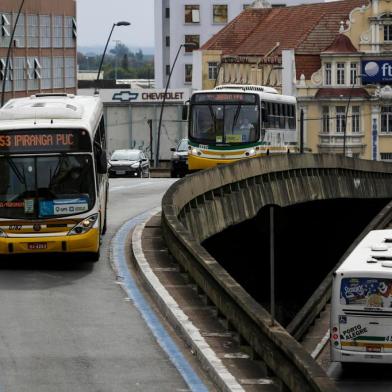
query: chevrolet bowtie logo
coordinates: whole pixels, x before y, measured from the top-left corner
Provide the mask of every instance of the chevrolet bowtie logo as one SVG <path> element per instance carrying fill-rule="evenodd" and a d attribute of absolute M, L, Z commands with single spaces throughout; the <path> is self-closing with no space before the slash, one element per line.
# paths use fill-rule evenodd
<path fill-rule="evenodd" d="M 121 91 L 121 92 L 113 94 L 112 100 L 114 101 L 129 102 L 137 99 L 139 94 L 137 93 L 133 93 L 129 91 Z"/>

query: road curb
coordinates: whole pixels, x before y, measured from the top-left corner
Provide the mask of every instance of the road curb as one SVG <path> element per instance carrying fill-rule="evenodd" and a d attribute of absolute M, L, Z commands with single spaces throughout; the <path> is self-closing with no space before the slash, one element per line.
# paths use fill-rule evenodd
<path fill-rule="evenodd" d="M 134 258 L 135 264 L 140 273 L 142 279 L 150 291 L 159 309 L 175 330 L 177 331 L 194 353 L 219 389 L 226 392 L 234 392 L 245 391 L 242 387 L 227 369 L 186 314 L 180 308 L 177 303 L 161 283 L 151 268 L 145 256 L 142 246 L 142 234 L 147 222 L 162 209 L 158 208 L 149 212 L 150 216 L 136 226 L 132 234 L 132 247 L 131 251 Z"/>

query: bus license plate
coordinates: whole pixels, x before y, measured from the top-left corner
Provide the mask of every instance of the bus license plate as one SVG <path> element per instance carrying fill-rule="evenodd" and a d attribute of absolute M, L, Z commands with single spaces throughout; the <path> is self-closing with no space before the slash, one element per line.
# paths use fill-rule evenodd
<path fill-rule="evenodd" d="M 382 351 L 382 346 L 380 345 L 375 344 L 373 345 L 367 345 L 366 347 L 366 351 L 369 352 L 374 352 L 378 353 Z"/>
<path fill-rule="evenodd" d="M 45 242 L 39 242 L 35 243 L 28 243 L 28 249 L 31 250 L 40 250 L 47 249 L 47 243 Z"/>

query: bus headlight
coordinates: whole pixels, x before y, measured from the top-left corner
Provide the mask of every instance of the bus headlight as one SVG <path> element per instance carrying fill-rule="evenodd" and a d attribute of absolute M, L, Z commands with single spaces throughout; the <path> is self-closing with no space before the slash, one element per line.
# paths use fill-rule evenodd
<path fill-rule="evenodd" d="M 7 236 L 5 232 L 1 229 L 0 230 L 0 238 L 6 238 Z"/>
<path fill-rule="evenodd" d="M 75 235 L 84 234 L 88 232 L 91 228 L 93 228 L 98 219 L 98 214 L 94 214 L 83 220 L 71 229 L 68 235 Z"/>
<path fill-rule="evenodd" d="M 192 153 L 193 155 L 197 155 L 197 151 L 198 153 L 197 149 L 192 149 Z"/>
<path fill-rule="evenodd" d="M 249 152 L 249 156 L 254 156 L 256 153 L 255 149 L 251 149 Z"/>

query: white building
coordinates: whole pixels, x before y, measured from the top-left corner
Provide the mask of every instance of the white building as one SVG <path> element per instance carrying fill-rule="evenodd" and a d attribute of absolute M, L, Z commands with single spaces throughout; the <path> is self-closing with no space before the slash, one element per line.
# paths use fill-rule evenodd
<path fill-rule="evenodd" d="M 210 38 L 240 13 L 243 9 L 252 4 L 253 0 L 155 0 L 155 88 L 165 88 L 170 70 L 181 44 L 191 42 L 201 46 Z M 172 73 L 170 88 L 192 88 L 192 68 L 193 60 L 192 52 L 182 48 Z M 297 4 L 321 2 L 323 0 L 269 0 L 272 7 L 277 6 L 297 5 Z M 258 0 L 256 6 L 262 6 L 267 0 Z"/>

